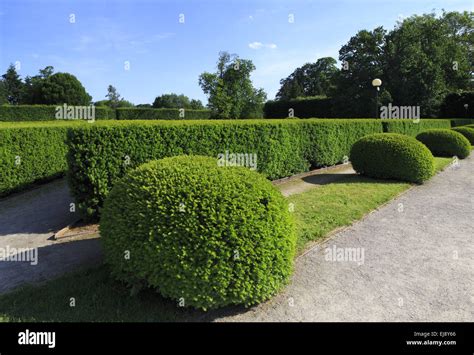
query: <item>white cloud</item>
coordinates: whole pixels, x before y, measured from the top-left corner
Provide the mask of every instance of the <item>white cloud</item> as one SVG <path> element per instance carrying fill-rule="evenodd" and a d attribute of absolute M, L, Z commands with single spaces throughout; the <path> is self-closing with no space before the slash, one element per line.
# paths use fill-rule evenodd
<path fill-rule="evenodd" d="M 260 42 L 254 41 L 256 42 L 249 43 L 249 48 L 257 50 L 263 48 L 276 49 L 277 47 L 277 45 L 273 43 L 264 44 Z"/>
<path fill-rule="evenodd" d="M 264 45 L 260 42 L 252 42 L 251 44 L 250 42 L 248 46 L 252 49 L 259 49 Z"/>

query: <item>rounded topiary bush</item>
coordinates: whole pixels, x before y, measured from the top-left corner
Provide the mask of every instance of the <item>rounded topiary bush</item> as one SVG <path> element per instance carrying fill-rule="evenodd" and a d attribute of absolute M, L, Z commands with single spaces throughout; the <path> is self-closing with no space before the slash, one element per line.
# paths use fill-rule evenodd
<path fill-rule="evenodd" d="M 457 156 L 458 158 L 463 159 L 470 155 L 471 145 L 467 138 L 466 138 L 460 133 L 453 130 L 445 129 L 429 129 L 418 134 L 415 138 L 428 147 L 434 156 L 449 157 Z"/>
<path fill-rule="evenodd" d="M 421 183 L 433 176 L 435 170 L 433 157 L 429 150 L 422 144 L 412 137 L 404 135 L 392 133 L 380 133 L 366 136 L 355 142 L 351 149 L 350 158 L 353 168 L 360 174 L 375 178 L 390 179 L 394 179 L 418 183 Z"/>
<path fill-rule="evenodd" d="M 461 126 L 461 127 L 452 128 L 452 130 L 462 134 L 462 135 L 468 139 L 471 145 L 474 145 L 474 127 L 465 127 Z"/>
<path fill-rule="evenodd" d="M 217 159 L 199 156 L 179 156 L 150 162 L 142 165 L 129 173 L 113 186 L 104 204 L 100 225 L 106 261 L 110 265 L 114 276 L 134 286 L 148 286 L 154 288 L 164 296 L 175 299 L 186 306 L 207 309 L 234 304 L 252 305 L 267 299 L 278 291 L 288 280 L 292 270 L 296 240 L 293 221 L 285 197 L 262 175 L 243 167 L 218 167 Z"/>

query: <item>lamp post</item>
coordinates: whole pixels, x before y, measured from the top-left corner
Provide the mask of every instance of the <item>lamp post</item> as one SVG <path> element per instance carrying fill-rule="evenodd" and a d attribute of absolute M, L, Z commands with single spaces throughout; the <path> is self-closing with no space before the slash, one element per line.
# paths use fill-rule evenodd
<path fill-rule="evenodd" d="M 378 118 L 378 94 L 380 90 L 380 86 L 382 85 L 382 81 L 379 79 L 377 78 L 372 81 L 372 86 L 376 88 L 376 100 L 375 104 L 376 108 L 375 113 L 375 118 Z"/>
<path fill-rule="evenodd" d="M 464 104 L 464 106 L 466 114 L 466 119 L 468 116 L 468 109 L 469 105 L 467 104 L 468 103 Z"/>

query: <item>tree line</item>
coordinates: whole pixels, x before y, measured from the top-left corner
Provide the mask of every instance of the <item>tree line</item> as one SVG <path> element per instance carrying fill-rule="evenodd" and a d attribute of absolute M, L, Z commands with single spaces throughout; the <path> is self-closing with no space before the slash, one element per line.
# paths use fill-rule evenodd
<path fill-rule="evenodd" d="M 347 117 L 372 117 L 375 103 L 374 88 L 370 85 L 374 78 L 383 80 L 378 103 L 405 106 L 420 106 L 422 117 L 435 117 L 443 100 L 448 94 L 473 91 L 474 73 L 474 12 L 443 12 L 439 17 L 434 14 L 414 15 L 400 22 L 389 32 L 380 26 L 372 30 L 360 30 L 340 49 L 338 58 L 341 64 L 339 69 L 336 59 L 329 57 L 320 58 L 314 63 L 308 63 L 294 70 L 288 77 L 281 80 L 276 100 L 284 100 L 313 97 L 330 98 L 341 114 Z M 216 118 L 262 118 L 262 109 L 267 97 L 263 89 L 254 87 L 249 75 L 256 69 L 252 61 L 227 52 L 220 52 L 215 73 L 205 72 L 199 76 L 199 84 L 209 100 L 207 106 Z M 40 70 L 38 75 L 21 79 L 14 66 L 10 65 L 0 81 L 0 104 L 52 104 L 89 105 L 92 99 L 78 79 L 70 73 L 54 73 L 54 68 L 50 66 Z M 150 104 L 139 104 L 138 107 L 204 109 L 201 101 L 172 93 L 159 96 Z M 133 107 L 134 104 L 122 98 L 115 87 L 108 85 L 106 99 L 93 103 L 98 106 L 121 107 Z"/>

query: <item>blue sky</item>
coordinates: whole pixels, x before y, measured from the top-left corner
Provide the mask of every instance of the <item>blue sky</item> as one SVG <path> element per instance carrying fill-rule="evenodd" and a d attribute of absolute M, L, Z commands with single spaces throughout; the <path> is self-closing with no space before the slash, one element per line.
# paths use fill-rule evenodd
<path fill-rule="evenodd" d="M 290 74 L 295 68 L 324 56 L 332 56 L 337 59 L 339 48 L 360 29 L 372 29 L 380 25 L 391 30 L 399 17 L 442 10 L 474 11 L 474 0 L 431 1 L 427 0 L 315 0 L 311 1 L 247 0 L 164 0 L 152 1 L 112 0 L 44 1 L 2 0 L 0 4 L 0 72 L 4 73 L 10 63 L 20 62 L 20 76 L 36 75 L 38 70 L 48 65 L 54 66 L 56 72 L 69 72 L 76 75 L 93 97 L 94 101 L 104 99 L 108 84 L 114 85 L 124 98 L 135 103 L 152 103 L 157 95 L 174 92 L 207 102 L 198 84 L 198 75 L 204 71 L 214 71 L 219 51 L 226 50 L 253 61 L 257 68 L 252 77 L 255 86 L 264 88 L 271 100 L 279 89 L 279 80 Z M 289 14 L 294 15 L 294 23 L 289 22 Z M 180 23 L 180 14 L 184 14 L 184 23 Z M 73 13 L 76 22 L 71 23 Z"/>

